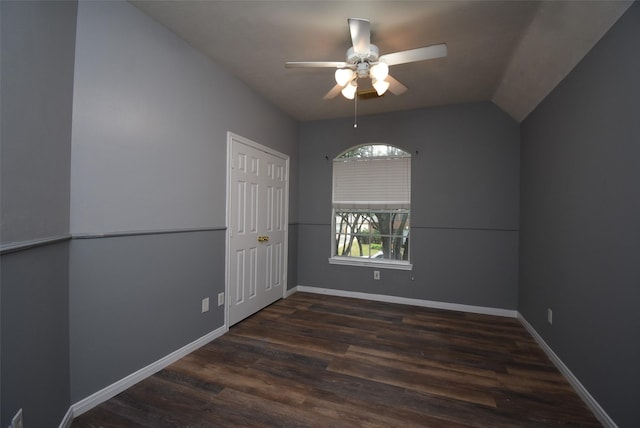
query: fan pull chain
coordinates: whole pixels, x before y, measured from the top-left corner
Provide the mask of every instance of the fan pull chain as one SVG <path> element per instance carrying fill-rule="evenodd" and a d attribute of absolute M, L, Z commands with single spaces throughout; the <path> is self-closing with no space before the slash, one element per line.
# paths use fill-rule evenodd
<path fill-rule="evenodd" d="M 357 111 L 358 97 L 357 90 L 354 99 L 355 103 L 354 106 L 354 128 L 357 128 Z"/>

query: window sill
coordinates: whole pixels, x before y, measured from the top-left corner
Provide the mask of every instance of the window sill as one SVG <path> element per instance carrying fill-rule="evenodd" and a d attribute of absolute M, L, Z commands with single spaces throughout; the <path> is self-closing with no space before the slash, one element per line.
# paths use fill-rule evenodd
<path fill-rule="evenodd" d="M 382 261 L 375 259 L 360 259 L 353 257 L 332 257 L 328 259 L 329 264 L 342 265 L 357 266 L 375 268 L 403 270 L 412 270 L 412 264 L 408 262 L 391 260 Z"/>

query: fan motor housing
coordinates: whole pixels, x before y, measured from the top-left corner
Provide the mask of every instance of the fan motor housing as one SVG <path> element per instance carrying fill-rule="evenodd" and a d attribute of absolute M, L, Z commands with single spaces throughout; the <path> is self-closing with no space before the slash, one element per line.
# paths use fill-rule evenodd
<path fill-rule="evenodd" d="M 379 51 L 377 46 L 373 44 L 369 44 L 369 50 L 366 54 L 362 54 L 355 53 L 353 46 L 347 50 L 347 63 L 353 64 L 357 64 L 362 62 L 366 62 L 370 63 L 373 62 L 377 62 L 379 57 Z"/>

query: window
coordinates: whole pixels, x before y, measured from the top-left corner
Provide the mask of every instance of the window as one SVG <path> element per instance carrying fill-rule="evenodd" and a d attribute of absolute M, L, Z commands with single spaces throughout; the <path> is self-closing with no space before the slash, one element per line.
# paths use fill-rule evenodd
<path fill-rule="evenodd" d="M 409 245 L 410 217 L 410 193 L 411 159 L 410 154 L 394 146 L 383 144 L 370 144 L 352 148 L 333 160 L 333 188 L 332 205 L 333 219 L 332 256 L 329 263 L 356 265 L 377 265 L 390 268 L 411 269 Z"/>

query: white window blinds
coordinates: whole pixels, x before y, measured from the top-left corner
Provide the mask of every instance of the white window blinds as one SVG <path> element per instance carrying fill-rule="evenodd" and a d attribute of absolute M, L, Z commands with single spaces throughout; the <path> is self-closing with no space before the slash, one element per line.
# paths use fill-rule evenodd
<path fill-rule="evenodd" d="M 340 209 L 350 208 L 355 209 L 359 208 L 366 209 L 410 209 L 410 203 L 411 157 L 396 157 L 394 158 L 374 158 L 364 159 L 360 158 L 334 159 L 333 164 L 333 207 Z"/>

